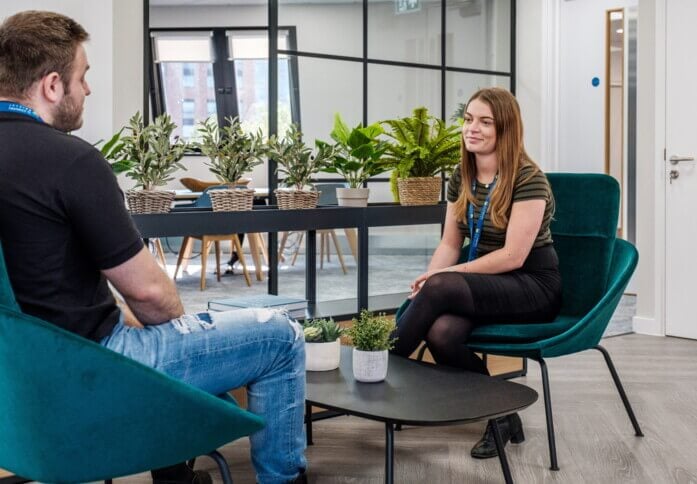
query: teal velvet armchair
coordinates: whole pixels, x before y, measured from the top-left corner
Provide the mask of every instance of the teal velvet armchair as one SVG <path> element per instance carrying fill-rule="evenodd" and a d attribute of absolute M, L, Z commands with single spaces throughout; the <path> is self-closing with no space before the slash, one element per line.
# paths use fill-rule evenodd
<path fill-rule="evenodd" d="M 20 312 L 11 289 L 0 247 L 0 432 L 0 467 L 32 480 L 59 483 L 105 480 L 167 466 L 201 455 L 208 455 L 218 462 L 224 482 L 232 482 L 224 458 L 215 449 L 263 427 L 263 420 L 227 401 L 180 382 L 83 338 L 43 321 Z"/>
<path fill-rule="evenodd" d="M 562 356 L 594 348 L 602 353 L 637 436 L 643 435 L 608 352 L 599 343 L 601 338 L 637 265 L 638 253 L 629 242 L 616 238 L 620 196 L 618 183 L 610 176 L 599 174 L 580 174 L 548 173 L 548 177 L 555 197 L 556 211 L 551 227 L 555 247 L 559 256 L 563 288 L 563 302 L 560 314 L 553 322 L 525 324 L 503 324 L 478 326 L 473 332 L 468 343 L 469 348 L 480 353 L 532 358 L 541 365 L 551 469 L 558 470 L 548 373 L 545 358 Z M 407 306 L 407 300 L 398 311 L 397 318 Z M 461 257 L 466 260 L 467 251 L 463 250 Z"/>

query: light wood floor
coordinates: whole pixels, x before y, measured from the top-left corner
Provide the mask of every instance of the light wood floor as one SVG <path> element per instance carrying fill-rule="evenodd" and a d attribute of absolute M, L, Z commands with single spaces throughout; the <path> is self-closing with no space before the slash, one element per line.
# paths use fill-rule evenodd
<path fill-rule="evenodd" d="M 600 353 L 595 351 L 549 360 L 549 364 L 560 470 L 554 473 L 548 469 L 549 465 L 539 366 L 531 361 L 528 376 L 516 380 L 535 388 L 540 394 L 540 401 L 522 413 L 527 440 L 521 445 L 507 445 L 507 453 L 515 482 L 524 484 L 553 482 L 576 483 L 697 483 L 697 341 L 634 335 L 607 338 L 602 343 L 610 351 L 646 437 L 636 438 Z M 395 483 L 500 483 L 502 476 L 497 459 L 480 461 L 469 458 L 469 449 L 485 428 L 483 424 L 434 428 L 406 428 L 395 436 Z M 382 483 L 384 468 L 384 426 L 354 417 L 340 417 L 314 423 L 314 445 L 307 449 L 311 483 Z M 241 484 L 253 484 L 254 478 L 248 455 L 248 441 L 244 439 L 224 447 L 222 451 L 230 464 L 235 482 Z M 121 483 L 150 483 L 148 473 L 117 480 Z M 201 457 L 196 464 L 203 468 L 214 469 L 211 461 Z"/>

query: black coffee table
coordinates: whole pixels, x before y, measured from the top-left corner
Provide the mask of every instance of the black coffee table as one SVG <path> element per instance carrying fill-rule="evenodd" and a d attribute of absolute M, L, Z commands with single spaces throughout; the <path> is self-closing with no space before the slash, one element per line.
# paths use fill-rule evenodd
<path fill-rule="evenodd" d="M 334 371 L 320 372 L 307 372 L 307 416 L 311 405 L 385 423 L 386 434 L 385 483 L 393 483 L 394 425 L 436 426 L 474 422 L 488 420 L 493 426 L 500 461 L 506 483 L 512 483 L 504 447 L 495 418 L 521 410 L 534 403 L 539 395 L 533 390 L 523 385 L 469 372 L 465 372 L 390 355 L 387 379 L 382 383 L 361 383 L 354 380 L 352 372 L 352 348 L 343 346 L 340 368 Z M 306 418 L 308 442 L 312 442 L 312 418 Z"/>

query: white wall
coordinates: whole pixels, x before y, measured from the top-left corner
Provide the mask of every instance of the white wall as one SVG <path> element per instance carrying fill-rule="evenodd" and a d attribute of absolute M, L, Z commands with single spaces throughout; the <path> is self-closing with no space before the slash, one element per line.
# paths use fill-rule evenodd
<path fill-rule="evenodd" d="M 560 110 L 559 141 L 560 155 L 559 170 L 571 172 L 604 172 L 604 107 L 606 80 L 606 36 L 605 31 L 606 13 L 607 9 L 622 8 L 637 5 L 637 0 L 576 0 L 560 2 L 560 89 L 559 106 Z M 600 78 L 600 84 L 596 87 L 592 86 L 591 81 L 594 76 Z"/>
<path fill-rule="evenodd" d="M 91 68 L 87 75 L 87 80 L 93 92 L 86 101 L 83 127 L 74 133 L 91 143 L 110 137 L 116 127 L 122 123 L 126 112 L 134 112 L 142 107 L 142 2 L 138 0 L 102 0 L 98 2 L 83 0 L 23 0 L 20 6 L 6 2 L 0 3 L 0 19 L 23 10 L 50 10 L 70 16 L 80 23 L 89 33 L 91 40 L 85 45 Z"/>
<path fill-rule="evenodd" d="M 640 256 L 635 277 L 638 295 L 634 331 L 651 334 L 665 334 L 663 318 L 664 270 L 665 245 L 663 234 L 656 231 L 664 219 L 663 178 L 661 173 L 663 169 L 662 152 L 665 142 L 665 0 L 643 0 L 639 3 L 638 16 L 637 134 L 637 194 L 637 210 L 636 243 Z"/>
<path fill-rule="evenodd" d="M 543 88 L 542 62 L 543 58 L 543 34 L 545 30 L 543 23 L 544 15 L 541 2 L 537 0 L 518 0 L 516 12 L 517 16 L 516 61 L 516 96 L 520 105 L 524 128 L 524 140 L 528 154 L 545 170 L 551 170 L 554 166 L 554 161 L 543 150 Z"/>

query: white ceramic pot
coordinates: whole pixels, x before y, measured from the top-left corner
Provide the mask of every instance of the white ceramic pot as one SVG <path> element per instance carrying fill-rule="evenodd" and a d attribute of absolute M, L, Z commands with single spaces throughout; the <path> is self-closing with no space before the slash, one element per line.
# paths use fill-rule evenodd
<path fill-rule="evenodd" d="M 340 338 L 333 342 L 305 342 L 306 362 L 306 371 L 327 371 L 339 368 L 341 351 L 340 342 Z"/>
<path fill-rule="evenodd" d="M 388 366 L 388 350 L 376 351 L 363 351 L 353 348 L 353 360 L 352 364 L 354 377 L 356 381 L 369 383 L 382 381 L 386 378 Z"/>
<path fill-rule="evenodd" d="M 369 192 L 370 188 L 336 188 L 338 203 L 340 206 L 359 207 L 366 207 L 368 202 Z"/>

